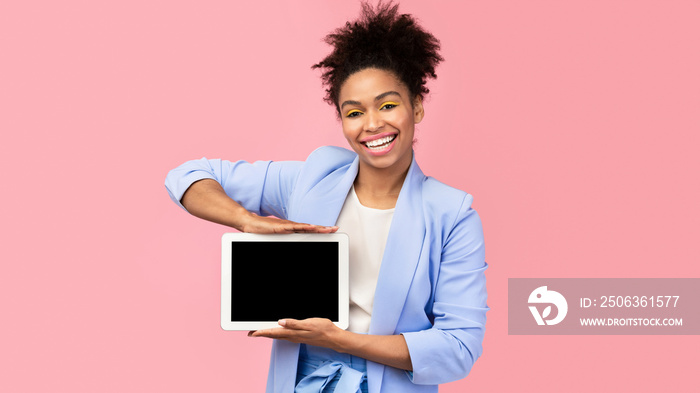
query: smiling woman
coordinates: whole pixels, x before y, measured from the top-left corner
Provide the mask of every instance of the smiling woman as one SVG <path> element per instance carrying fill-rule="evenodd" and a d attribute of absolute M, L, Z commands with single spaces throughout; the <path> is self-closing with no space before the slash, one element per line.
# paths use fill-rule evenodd
<path fill-rule="evenodd" d="M 423 97 L 428 93 L 426 78 L 436 78 L 435 68 L 441 60 L 438 40 L 419 26 L 411 16 L 398 13 L 398 6 L 380 3 L 376 8 L 364 3 L 361 18 L 331 33 L 325 40 L 334 47 L 331 54 L 313 67 L 322 69 L 327 89 L 326 101 L 335 106 L 351 150 L 325 146 L 314 151 L 304 162 L 234 162 L 205 159 L 187 162 L 169 173 L 165 183 L 173 200 L 195 216 L 253 233 L 346 232 L 350 240 L 350 327 L 343 331 L 324 318 L 280 319 L 280 328 L 251 332 L 249 336 L 274 338 L 267 392 L 436 392 L 438 384 L 464 378 L 481 353 L 487 309 L 483 234 L 479 215 L 471 208 L 472 196 L 423 175 L 413 155 L 414 126 L 424 118 Z"/>

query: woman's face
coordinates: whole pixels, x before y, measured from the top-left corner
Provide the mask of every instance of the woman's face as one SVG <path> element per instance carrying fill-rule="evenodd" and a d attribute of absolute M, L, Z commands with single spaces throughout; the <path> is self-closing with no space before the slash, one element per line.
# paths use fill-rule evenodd
<path fill-rule="evenodd" d="M 368 166 L 375 169 L 403 172 L 408 169 L 412 160 L 412 148 L 415 124 L 421 121 L 424 113 L 421 100 L 417 97 L 412 103 L 408 88 L 391 72 L 373 68 L 368 68 L 350 75 L 341 87 L 338 100 L 344 135 L 352 148 L 359 156 L 361 169 Z"/>

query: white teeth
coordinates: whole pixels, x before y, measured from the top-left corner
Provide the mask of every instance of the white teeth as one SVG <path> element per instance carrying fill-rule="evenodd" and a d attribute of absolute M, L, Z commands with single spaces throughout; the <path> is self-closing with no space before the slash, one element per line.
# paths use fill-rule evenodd
<path fill-rule="evenodd" d="M 392 135 L 385 137 L 370 141 L 369 141 L 365 143 L 367 147 L 374 148 L 389 143 L 395 139 L 396 135 Z"/>

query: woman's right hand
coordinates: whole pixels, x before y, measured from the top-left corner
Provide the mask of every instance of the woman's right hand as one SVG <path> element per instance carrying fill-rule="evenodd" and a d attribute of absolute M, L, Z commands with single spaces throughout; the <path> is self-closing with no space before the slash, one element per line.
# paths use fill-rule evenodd
<path fill-rule="evenodd" d="M 265 234 L 312 233 L 332 233 L 337 231 L 338 227 L 331 227 L 314 225 L 269 217 L 262 217 L 248 211 L 235 201 L 227 196 L 220 184 L 214 179 L 203 179 L 192 184 L 182 197 L 181 202 L 186 209 L 194 216 L 234 228 L 242 232 Z"/>
<path fill-rule="evenodd" d="M 288 220 L 259 216 L 248 211 L 247 217 L 242 221 L 241 232 L 264 234 L 278 234 L 301 233 L 333 233 L 338 230 L 338 226 L 329 227 L 296 222 Z"/>

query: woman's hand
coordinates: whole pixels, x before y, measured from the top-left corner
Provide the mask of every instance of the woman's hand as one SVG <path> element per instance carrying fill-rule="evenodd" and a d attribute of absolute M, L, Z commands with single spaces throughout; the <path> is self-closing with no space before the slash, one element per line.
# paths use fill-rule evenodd
<path fill-rule="evenodd" d="M 262 217 L 252 213 L 248 212 L 240 228 L 242 232 L 264 234 L 278 234 L 301 233 L 332 233 L 338 230 L 338 226 L 328 227 L 296 222 L 288 220 L 280 219 L 269 217 Z"/>
<path fill-rule="evenodd" d="M 346 353 L 400 369 L 412 371 L 412 364 L 409 351 L 404 337 L 400 334 L 392 335 L 381 335 L 359 334 L 343 330 L 334 325 L 330 320 L 322 318 L 310 318 L 305 320 L 285 319 L 279 320 L 280 328 L 263 329 L 249 332 L 247 336 L 258 337 L 265 337 L 329 348 L 342 353 Z"/>
<path fill-rule="evenodd" d="M 297 343 L 302 343 L 316 346 L 325 347 L 337 350 L 341 339 L 349 333 L 335 326 L 329 319 L 321 318 L 309 318 L 304 320 L 288 319 L 279 320 L 280 328 L 263 329 L 249 332 L 247 336 L 258 337 L 266 337 L 276 339 L 281 339 Z"/>
<path fill-rule="evenodd" d="M 219 183 L 212 179 L 202 179 L 192 184 L 185 193 L 181 200 L 182 205 L 193 215 L 203 219 L 232 227 L 242 232 L 265 234 L 273 234 L 277 233 L 284 234 L 299 232 L 304 233 L 332 233 L 337 231 L 338 227 L 331 227 L 314 225 L 267 217 L 262 217 L 248 211 L 227 195 Z"/>

